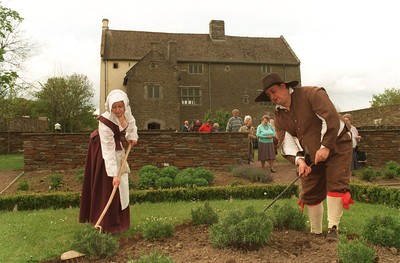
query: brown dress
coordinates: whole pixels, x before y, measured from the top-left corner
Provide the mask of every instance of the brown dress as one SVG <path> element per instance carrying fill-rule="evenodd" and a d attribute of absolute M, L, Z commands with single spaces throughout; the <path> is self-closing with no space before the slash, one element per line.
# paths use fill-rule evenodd
<path fill-rule="evenodd" d="M 97 129 L 90 136 L 90 140 L 89 147 L 86 159 L 84 178 L 81 197 L 79 221 L 80 223 L 84 223 L 88 222 L 95 225 L 107 203 L 113 189 L 112 180 L 113 182 L 113 177 L 109 177 L 106 172 L 105 163 L 102 154 L 100 139 Z M 111 204 L 100 225 L 103 231 L 109 233 L 116 233 L 128 230 L 130 226 L 130 213 L 129 206 L 122 211 L 118 188 L 117 190 Z M 114 137 L 116 148 L 116 150 L 122 150 L 120 141 L 121 133 L 118 126 L 109 120 L 101 116 L 100 115 L 99 120 L 109 127 L 114 133 Z"/>

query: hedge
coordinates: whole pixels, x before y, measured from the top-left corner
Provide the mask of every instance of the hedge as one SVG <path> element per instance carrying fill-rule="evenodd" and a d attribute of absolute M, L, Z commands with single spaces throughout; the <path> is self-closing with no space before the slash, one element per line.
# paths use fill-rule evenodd
<path fill-rule="evenodd" d="M 130 197 L 131 203 L 154 202 L 196 201 L 213 200 L 244 199 L 273 199 L 281 193 L 287 186 L 285 185 L 249 185 L 251 186 L 218 187 L 180 188 L 156 190 L 139 190 L 130 192 Z M 47 209 L 56 209 L 72 207 L 79 207 L 80 203 L 80 193 L 62 192 L 55 192 L 53 193 L 0 196 L 0 211 L 24 210 Z M 400 208 L 400 188 L 395 188 L 357 184 L 351 184 L 351 191 L 352 197 L 355 201 L 374 204 L 381 204 L 396 208 Z M 297 185 L 292 185 L 280 198 L 289 198 L 299 193 L 299 189 Z"/>

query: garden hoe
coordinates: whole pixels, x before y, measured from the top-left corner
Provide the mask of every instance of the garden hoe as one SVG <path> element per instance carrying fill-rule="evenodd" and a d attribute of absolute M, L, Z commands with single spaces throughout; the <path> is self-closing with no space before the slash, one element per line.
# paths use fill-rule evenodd
<path fill-rule="evenodd" d="M 118 187 L 113 187 L 112 193 L 111 194 L 106 205 L 101 214 L 94 227 L 99 230 L 100 234 L 102 230 L 102 228 L 100 225 L 104 217 L 108 210 L 115 195 L 116 191 Z M 80 258 L 86 255 L 79 252 L 72 250 L 66 252 L 61 255 L 61 259 L 62 261 L 71 262 L 79 262 L 79 258 Z M 133 144 L 129 143 L 123 160 L 122 161 L 120 169 L 118 173 L 118 178 L 121 178 L 124 165 L 126 162 L 131 149 L 132 145 Z"/>
<path fill-rule="evenodd" d="M 264 212 L 272 206 L 286 191 L 295 183 L 301 178 L 301 174 L 300 176 L 298 173 L 297 171 L 297 175 L 295 179 L 295 180 L 292 181 L 278 196 L 263 210 Z M 311 169 L 314 164 L 315 163 L 313 163 L 312 162 L 309 166 Z"/>

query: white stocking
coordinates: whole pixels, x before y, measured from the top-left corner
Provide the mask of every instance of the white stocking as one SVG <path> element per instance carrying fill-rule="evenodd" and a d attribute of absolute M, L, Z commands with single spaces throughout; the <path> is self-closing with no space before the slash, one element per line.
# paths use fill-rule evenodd
<path fill-rule="evenodd" d="M 328 223 L 328 228 L 333 228 L 331 227 L 336 226 L 339 230 L 339 226 L 340 220 L 343 214 L 343 208 L 342 197 L 335 197 L 327 196 L 327 203 Z"/>
<path fill-rule="evenodd" d="M 308 216 L 310 221 L 311 229 L 311 233 L 317 234 L 321 234 L 322 232 L 322 226 L 323 212 L 324 208 L 322 202 L 318 204 L 310 206 L 311 205 L 306 205 L 307 209 Z"/>

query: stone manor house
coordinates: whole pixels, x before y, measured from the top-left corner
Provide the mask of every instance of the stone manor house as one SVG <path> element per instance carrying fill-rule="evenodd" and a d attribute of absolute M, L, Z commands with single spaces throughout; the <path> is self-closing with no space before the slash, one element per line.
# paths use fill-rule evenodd
<path fill-rule="evenodd" d="M 253 125 L 258 124 L 261 116 L 268 110 L 274 110 L 271 104 L 253 102 L 255 98 L 262 89 L 261 80 L 266 73 L 274 71 L 280 73 L 285 80 L 296 80 L 301 81 L 300 70 L 300 61 L 283 36 L 277 37 L 251 37 L 231 36 L 225 35 L 225 22 L 220 20 L 212 20 L 209 24 L 209 34 L 169 33 L 116 30 L 109 29 L 109 20 L 102 19 L 100 93 L 100 112 L 104 112 L 104 104 L 107 94 L 113 89 L 121 89 L 127 92 L 132 110 L 137 122 L 138 129 L 144 130 L 151 129 L 179 129 L 185 120 L 203 119 L 204 115 L 210 110 L 214 114 L 218 109 L 230 112 L 235 108 L 239 109 L 242 117 L 250 114 L 253 118 Z"/>

